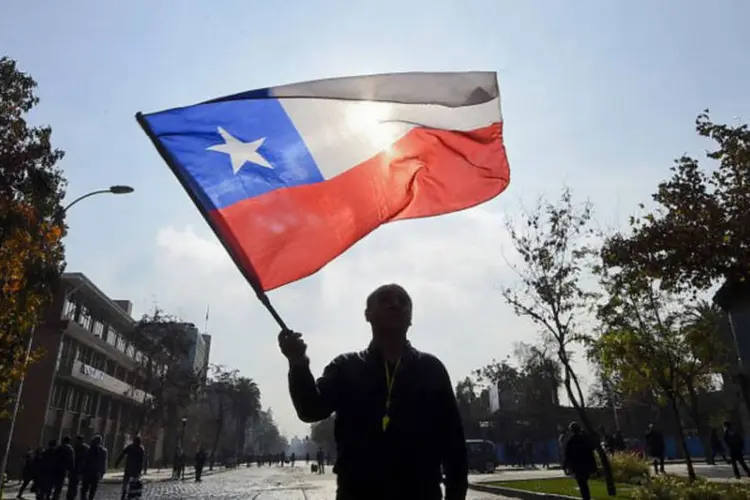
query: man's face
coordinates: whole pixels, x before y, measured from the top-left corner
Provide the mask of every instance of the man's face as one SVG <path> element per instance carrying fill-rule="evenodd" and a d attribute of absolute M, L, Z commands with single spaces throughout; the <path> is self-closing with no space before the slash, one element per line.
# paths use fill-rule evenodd
<path fill-rule="evenodd" d="M 411 323 L 412 311 L 411 299 L 403 288 L 397 285 L 385 285 L 374 292 L 369 301 L 365 312 L 367 321 L 378 329 L 399 331 L 408 329 Z"/>

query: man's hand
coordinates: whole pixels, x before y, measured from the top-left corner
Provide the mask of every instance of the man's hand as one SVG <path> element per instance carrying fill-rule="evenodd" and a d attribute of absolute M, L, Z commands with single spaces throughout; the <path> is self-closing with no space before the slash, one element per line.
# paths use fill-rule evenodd
<path fill-rule="evenodd" d="M 303 339 L 301 334 L 299 333 L 288 330 L 284 330 L 279 333 L 278 340 L 280 349 L 283 355 L 288 359 L 290 364 L 297 364 L 306 362 L 306 352 L 307 346 Z"/>

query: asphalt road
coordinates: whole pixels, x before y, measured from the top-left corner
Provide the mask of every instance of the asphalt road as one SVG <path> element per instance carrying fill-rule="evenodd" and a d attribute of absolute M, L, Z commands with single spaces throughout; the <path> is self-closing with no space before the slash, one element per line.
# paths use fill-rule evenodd
<path fill-rule="evenodd" d="M 202 482 L 197 483 L 192 480 L 152 482 L 144 486 L 143 499 L 221 500 L 335 500 L 335 476 L 330 473 L 323 475 L 310 474 L 304 467 L 274 467 L 261 467 L 241 468 L 205 477 Z M 117 500 L 120 496 L 120 489 L 117 485 L 101 485 L 97 500 Z M 467 498 L 471 500 L 496 500 L 504 497 L 470 491 Z"/>

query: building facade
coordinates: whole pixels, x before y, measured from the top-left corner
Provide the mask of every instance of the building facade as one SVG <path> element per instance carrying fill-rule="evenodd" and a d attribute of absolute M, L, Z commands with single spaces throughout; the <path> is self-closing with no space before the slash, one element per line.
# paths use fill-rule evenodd
<path fill-rule="evenodd" d="M 138 378 L 137 369 L 145 356 L 135 348 L 132 340 L 137 322 L 131 316 L 132 304 L 128 301 L 111 299 L 81 273 L 64 273 L 60 289 L 53 303 L 46 311 L 34 334 L 34 348 L 42 353 L 41 358 L 31 365 L 26 376 L 19 412 L 11 445 L 9 469 L 12 473 L 17 469 L 23 455 L 27 450 L 43 446 L 51 439 L 59 440 L 64 435 L 82 435 L 87 439 L 96 434 L 101 435 L 113 461 L 130 439 L 129 414 L 149 396 L 143 389 L 144 385 Z M 160 461 L 162 447 L 158 441 L 151 444 L 150 459 Z M 9 423 L 5 421 L 0 428 L 0 439 L 7 439 Z"/>

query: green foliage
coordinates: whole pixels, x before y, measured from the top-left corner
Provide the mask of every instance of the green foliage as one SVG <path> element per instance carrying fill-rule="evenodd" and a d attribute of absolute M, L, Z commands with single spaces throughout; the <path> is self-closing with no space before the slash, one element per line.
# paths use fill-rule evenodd
<path fill-rule="evenodd" d="M 504 289 L 503 294 L 505 299 L 514 309 L 516 314 L 527 317 L 541 328 L 543 336 L 554 344 L 563 373 L 563 381 L 572 404 L 579 409 L 583 407 L 584 399 L 577 376 L 571 365 L 569 346 L 583 338 L 578 321 L 586 316 L 593 294 L 585 290 L 581 283 L 587 271 L 592 253 L 589 239 L 592 234 L 589 225 L 591 218 L 591 205 L 587 203 L 579 207 L 574 204 L 570 191 L 566 189 L 556 204 L 541 200 L 534 210 L 526 213 L 524 219 L 517 227 L 509 222 L 508 230 L 515 248 L 523 260 L 523 264 L 515 269 L 520 281 L 519 289 Z"/>
<path fill-rule="evenodd" d="M 696 130 L 700 136 L 712 140 L 716 147 L 706 155 L 715 167 L 709 171 L 701 168 L 697 159 L 687 156 L 675 160 L 670 179 L 661 183 L 653 197 L 657 207 L 654 211 L 631 219 L 632 234 L 628 236 L 617 235 L 609 240 L 604 255 L 609 264 L 618 266 L 634 264 L 648 275 L 662 280 L 666 288 L 706 290 L 722 278 L 731 282 L 744 282 L 750 274 L 750 234 L 747 230 L 750 224 L 750 130 L 745 123 L 733 126 L 713 123 L 706 112 L 697 117 Z"/>
<path fill-rule="evenodd" d="M 540 201 L 535 210 L 526 213 L 520 225 L 508 224 L 510 238 L 523 263 L 514 269 L 520 280 L 518 289 L 504 289 L 503 295 L 507 303 L 512 306 L 517 314 L 529 318 L 542 330 L 544 338 L 553 342 L 563 373 L 562 380 L 569 400 L 576 411 L 583 426 L 589 435 L 596 436 L 596 432 L 585 410 L 585 399 L 578 376 L 573 368 L 569 347 L 583 340 L 582 323 L 588 316 L 591 301 L 596 295 L 584 288 L 583 281 L 589 269 L 592 255 L 591 240 L 593 233 L 590 227 L 592 213 L 590 202 L 579 206 L 573 203 L 571 192 L 565 189 L 557 203 Z M 612 496 L 616 493 L 607 458 L 599 445 L 597 451 L 602 459 L 608 490 Z"/>
<path fill-rule="evenodd" d="M 631 499 L 636 500 L 747 500 L 750 496 L 750 484 L 729 484 L 710 482 L 700 478 L 688 484 L 683 478 L 660 475 L 651 480 L 631 493 Z"/>
<path fill-rule="evenodd" d="M 622 452 L 618 452 L 610 455 L 610 463 L 612 470 L 613 477 L 616 483 L 637 484 L 643 484 L 647 482 L 650 472 L 650 465 L 644 458 L 634 453 Z M 601 467 L 600 461 L 597 456 L 597 466 Z"/>
<path fill-rule="evenodd" d="M 51 129 L 47 127 L 30 127 L 24 117 L 39 102 L 34 93 L 37 84 L 30 76 L 17 69 L 15 61 L 3 56 L 0 61 L 0 416 L 5 416 L 5 405 L 9 403 L 13 385 L 22 377 L 26 369 L 25 359 L 30 333 L 44 307 L 51 301 L 64 266 L 64 250 L 62 239 L 65 233 L 64 213 L 61 202 L 65 194 L 65 182 L 57 163 L 63 156 L 63 152 L 51 147 Z"/>
<path fill-rule="evenodd" d="M 131 396 L 142 390 L 147 394 L 142 404 L 133 408 L 131 418 L 126 421 L 132 426 L 130 431 L 155 440 L 161 427 L 172 423 L 178 412 L 194 401 L 203 382 L 205 374 L 195 372 L 186 363 L 190 349 L 190 342 L 185 332 L 184 325 L 157 308 L 152 314 L 143 316 L 131 334 L 131 340 L 136 350 L 143 354 L 136 361 L 138 365 L 136 369 L 137 382 L 129 391 Z"/>

